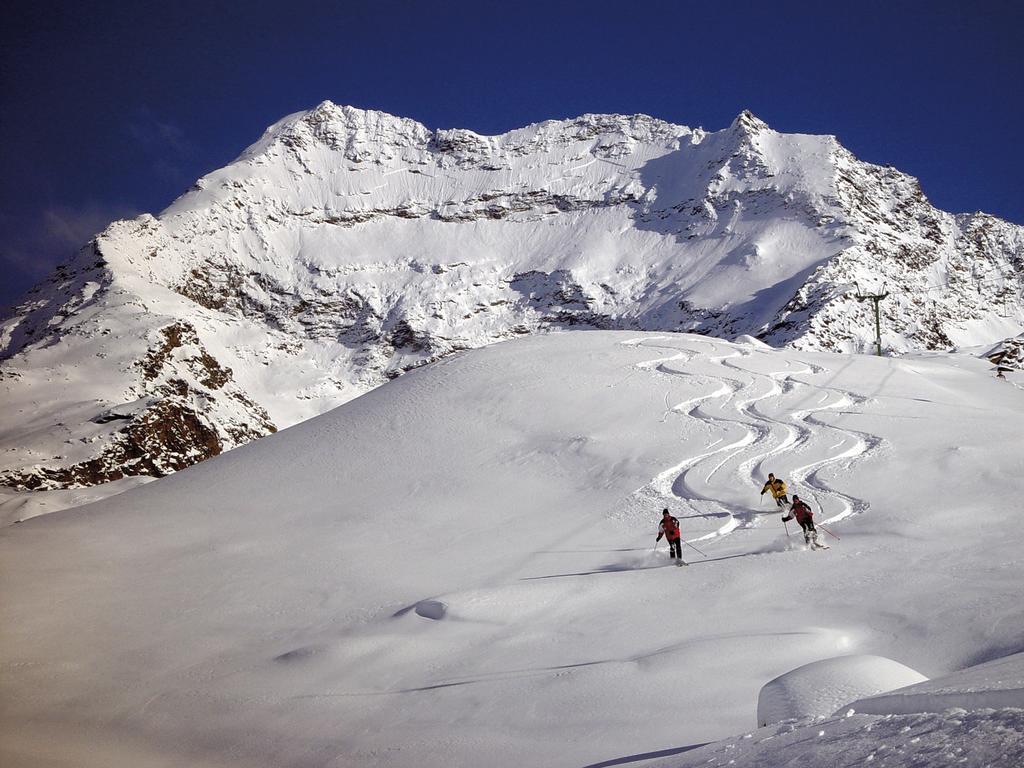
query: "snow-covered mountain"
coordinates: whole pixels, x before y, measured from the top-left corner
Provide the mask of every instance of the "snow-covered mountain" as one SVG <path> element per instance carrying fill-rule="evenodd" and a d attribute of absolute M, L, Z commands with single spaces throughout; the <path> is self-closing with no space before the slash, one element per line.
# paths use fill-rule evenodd
<path fill-rule="evenodd" d="M 536 335 L 454 355 L 398 378 L 331 412 L 101 503 L 0 528 L 0 764 L 14 768 L 108 768 L 112 766 L 215 766 L 219 768 L 412 768 L 556 766 L 891 766 L 1016 768 L 1024 763 L 1024 676 L 1020 488 L 1024 402 L 1020 372 L 997 381 L 985 361 L 966 355 L 909 354 L 898 359 L 769 348 L 750 338 L 730 343 L 697 335 L 598 332 Z M 770 470 L 811 505 L 828 551 L 806 551 L 798 532 L 759 491 Z M 664 506 L 680 519 L 688 567 L 673 567 L 655 531 Z"/>
<path fill-rule="evenodd" d="M 795 349 L 853 351 L 870 349 L 874 334 L 873 305 L 856 300 L 855 290 L 889 292 L 881 305 L 884 346 L 895 351 L 995 343 L 1021 332 L 1024 229 L 983 214 L 951 215 L 932 208 L 913 177 L 858 161 L 831 136 L 778 134 L 747 111 L 720 132 L 691 129 L 644 116 L 595 115 L 541 123 L 494 137 L 463 130 L 431 130 L 412 120 L 327 103 L 279 121 L 233 163 L 206 176 L 162 214 L 113 223 L 17 308 L 0 328 L 0 394 L 6 405 L 0 443 L 0 485 L 15 489 L 79 487 L 134 476 L 161 475 L 328 410 L 405 371 L 453 352 L 551 328 L 691 330 L 732 339 L 745 333 Z"/>

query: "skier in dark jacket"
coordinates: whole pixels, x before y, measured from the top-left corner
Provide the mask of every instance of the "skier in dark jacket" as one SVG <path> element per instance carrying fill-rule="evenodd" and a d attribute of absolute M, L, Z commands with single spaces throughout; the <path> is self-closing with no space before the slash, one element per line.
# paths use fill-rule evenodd
<path fill-rule="evenodd" d="M 659 526 L 659 532 L 656 539 L 656 544 L 664 535 L 668 542 L 670 547 L 670 558 L 674 559 L 677 558 L 682 562 L 681 548 L 681 535 L 678 519 L 670 515 L 669 511 L 666 507 L 663 511 L 663 517 Z"/>
<path fill-rule="evenodd" d="M 800 499 L 798 495 L 794 494 L 793 501 L 789 515 L 782 517 L 783 523 L 794 518 L 800 525 L 803 531 L 806 544 L 813 548 L 827 548 L 825 545 L 819 542 L 816 529 L 813 520 L 813 512 L 809 506 Z"/>

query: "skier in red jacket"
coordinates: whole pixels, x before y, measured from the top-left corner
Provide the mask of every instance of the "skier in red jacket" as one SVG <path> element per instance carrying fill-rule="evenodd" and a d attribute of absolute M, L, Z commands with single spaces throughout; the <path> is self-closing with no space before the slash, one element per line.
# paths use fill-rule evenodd
<path fill-rule="evenodd" d="M 804 533 L 805 543 L 813 549 L 818 548 L 829 548 L 820 542 L 819 542 L 816 529 L 813 520 L 813 512 L 809 506 L 799 498 L 799 496 L 794 494 L 792 503 L 790 513 L 781 519 L 785 522 L 794 518 L 800 525 Z"/>
<path fill-rule="evenodd" d="M 659 532 L 656 539 L 656 544 L 664 535 L 668 542 L 670 547 L 670 558 L 674 559 L 678 558 L 677 566 L 685 564 L 681 555 L 681 535 L 678 519 L 670 515 L 669 511 L 666 507 L 663 511 L 663 517 L 659 526 Z"/>

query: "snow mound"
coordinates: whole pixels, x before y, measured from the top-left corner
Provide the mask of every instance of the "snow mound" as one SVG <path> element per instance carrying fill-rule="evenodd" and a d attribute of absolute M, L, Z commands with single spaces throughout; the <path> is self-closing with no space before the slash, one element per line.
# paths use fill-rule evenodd
<path fill-rule="evenodd" d="M 1024 709 L 1024 652 L 972 667 L 953 674 L 881 695 L 855 701 L 850 706 L 855 712 L 870 714 L 888 714 L 938 713 L 953 708 L 968 710 L 1011 708 Z"/>
<path fill-rule="evenodd" d="M 735 342 L 738 344 L 743 344 L 759 349 L 768 350 L 773 349 L 771 346 L 751 335 L 743 334 L 736 338 Z"/>
<path fill-rule="evenodd" d="M 851 655 L 817 661 L 804 665 L 774 679 L 762 687 L 758 698 L 757 717 L 759 727 L 789 719 L 828 716 L 853 700 L 897 689 L 927 680 L 922 674 L 894 660 L 874 655 Z"/>

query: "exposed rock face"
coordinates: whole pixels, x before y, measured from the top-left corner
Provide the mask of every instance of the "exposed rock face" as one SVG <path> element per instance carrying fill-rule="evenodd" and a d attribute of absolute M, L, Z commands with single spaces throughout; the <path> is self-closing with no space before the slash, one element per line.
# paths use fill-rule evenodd
<path fill-rule="evenodd" d="M 178 397 L 167 396 L 136 416 L 129 417 L 132 423 L 117 432 L 102 446 L 100 456 L 68 466 L 36 467 L 26 471 L 9 471 L 0 476 L 3 484 L 16 490 L 33 490 L 43 488 L 69 488 L 93 485 L 120 479 L 126 476 L 145 475 L 159 477 L 220 453 L 224 449 L 215 429 Z M 253 438 L 262 436 L 254 432 Z"/>
<path fill-rule="evenodd" d="M 746 111 L 726 129 L 711 133 L 642 116 L 594 115 L 533 125 L 497 137 L 464 130 L 430 130 L 414 121 L 328 103 L 283 119 L 230 165 L 205 177 L 161 215 L 115 222 L 29 296 L 0 327 L 0 396 L 5 398 L 6 431 L 0 437 L 0 484 L 18 488 L 45 488 L 96 483 L 129 474 L 162 475 L 333 407 L 402 372 L 457 351 L 521 334 L 560 328 L 686 330 L 724 336 L 755 335 L 771 344 L 840 351 L 868 350 L 874 338 L 873 308 L 854 299 L 855 286 L 890 294 L 882 303 L 883 345 L 892 352 L 989 343 L 1021 332 L 1024 229 L 983 214 L 951 215 L 932 208 L 913 177 L 858 161 L 832 137 L 778 134 Z"/>
<path fill-rule="evenodd" d="M 203 347 L 194 328 L 187 321 L 176 321 L 159 329 L 154 342 L 134 365 L 137 370 L 132 394 L 141 396 L 132 402 L 122 403 L 95 414 L 85 429 L 109 425 L 110 432 L 100 441 L 95 435 L 80 438 L 81 443 L 99 442 L 97 455 L 67 464 L 62 456 L 54 457 L 56 466 L 45 464 L 0 473 L 0 484 L 18 490 L 81 487 L 138 475 L 160 477 L 277 430 L 264 408 L 255 403 L 232 382 L 232 371 L 220 365 Z M 214 392 L 222 392 L 227 402 L 216 402 Z"/>
<path fill-rule="evenodd" d="M 984 353 L 984 357 L 994 364 L 998 373 L 1004 374 L 1016 370 L 1024 370 L 1024 333 L 1014 338 L 1006 339 Z"/>

